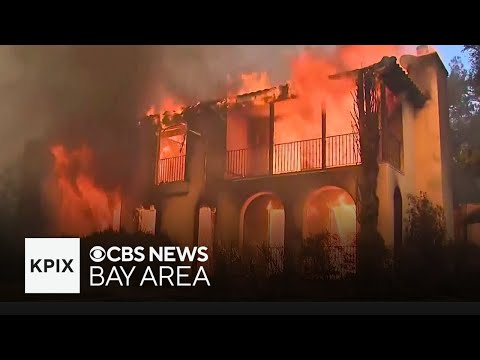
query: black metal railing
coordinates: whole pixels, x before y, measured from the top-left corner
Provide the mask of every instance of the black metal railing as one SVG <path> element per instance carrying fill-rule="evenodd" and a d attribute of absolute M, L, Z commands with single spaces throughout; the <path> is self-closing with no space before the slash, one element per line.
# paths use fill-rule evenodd
<path fill-rule="evenodd" d="M 307 170 L 318 169 L 322 167 L 322 139 L 318 138 L 314 139 L 279 144 L 275 144 L 273 150 L 273 174 L 277 174 L 302 171 Z"/>
<path fill-rule="evenodd" d="M 181 181 L 185 180 L 185 162 L 186 158 L 185 154 L 180 156 L 162 159 L 159 160 L 159 163 L 157 177 L 158 183 L 167 183 Z"/>
<path fill-rule="evenodd" d="M 361 163 L 360 155 L 358 149 L 358 133 L 349 133 L 351 134 L 346 134 L 331 136 L 326 138 L 325 146 L 326 150 L 326 167 L 334 167 L 356 165 Z"/>
<path fill-rule="evenodd" d="M 240 178 L 246 177 L 247 167 L 248 153 L 248 149 L 239 149 L 235 150 L 227 151 L 226 168 L 226 176 L 233 178 L 242 177 Z"/>
<path fill-rule="evenodd" d="M 274 144 L 273 149 L 273 157 L 270 169 L 269 162 L 268 149 L 262 148 L 263 151 L 259 151 L 253 148 L 227 151 L 226 162 L 226 177 L 231 178 L 246 177 L 279 174 L 312 170 L 326 168 L 355 165 L 361 162 L 357 144 L 358 138 L 358 134 L 354 133 L 326 137 L 324 141 L 320 138 L 278 144 Z M 325 154 L 322 153 L 325 146 Z"/>

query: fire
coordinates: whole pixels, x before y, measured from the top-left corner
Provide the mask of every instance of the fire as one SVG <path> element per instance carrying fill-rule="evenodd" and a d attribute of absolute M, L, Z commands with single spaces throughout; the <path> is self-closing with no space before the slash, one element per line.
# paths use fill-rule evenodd
<path fill-rule="evenodd" d="M 240 75 L 240 77 L 242 84 L 237 94 L 244 94 L 266 89 L 271 88 L 272 86 L 271 82 L 267 73 L 268 72 L 253 72 L 249 73 L 245 73 Z"/>
<path fill-rule="evenodd" d="M 162 118 L 165 113 L 179 113 L 186 107 L 185 104 L 173 96 L 167 95 L 163 99 L 159 106 L 157 107 L 152 104 L 146 113 L 146 116 L 150 116 L 159 115 L 160 118 L 155 118 L 155 124 L 158 125 L 158 121 Z"/>
<path fill-rule="evenodd" d="M 322 47 L 310 47 L 294 57 L 290 59 L 289 90 L 292 99 L 275 102 L 274 146 L 273 153 L 274 160 L 273 173 L 293 172 L 318 168 L 323 165 L 329 167 L 360 164 L 360 156 L 357 145 L 358 138 L 352 116 L 354 105 L 352 94 L 355 89 L 355 81 L 354 77 L 332 80 L 328 76 L 364 67 L 380 61 L 385 56 L 400 56 L 407 53 L 412 53 L 413 48 L 394 45 L 350 45 L 338 46 L 328 53 Z M 239 174 L 247 172 L 259 175 L 265 171 L 264 161 L 257 161 L 253 158 L 268 158 L 268 123 L 269 111 L 268 103 L 274 99 L 280 92 L 278 88 L 267 94 L 263 92 L 256 94 L 254 98 L 237 96 L 262 90 L 272 89 L 276 84 L 269 76 L 267 71 L 241 73 L 235 81 L 227 81 L 232 89 L 220 103 L 230 105 L 247 102 L 255 106 L 230 106 L 233 110 L 228 112 L 227 137 L 227 150 L 231 151 L 248 149 L 248 153 L 235 153 L 238 168 L 232 173 Z M 163 141 L 159 148 L 160 158 L 165 159 L 184 155 L 185 147 L 177 145 L 182 143 L 183 135 L 170 141 Z M 161 117 L 165 111 L 179 112 L 185 105 L 172 96 L 166 96 L 161 104 L 159 113 Z M 320 146 L 323 135 L 322 128 L 322 116 L 326 114 L 325 150 Z M 146 114 L 155 114 L 156 110 L 153 106 Z M 252 125 L 251 119 L 265 124 Z M 322 149 L 326 152 L 324 165 Z"/>
<path fill-rule="evenodd" d="M 173 96 L 167 95 L 163 99 L 158 108 L 151 106 L 145 115 L 150 116 L 154 116 L 155 125 L 159 126 L 161 130 L 158 134 L 158 151 L 157 178 L 156 182 L 164 182 L 172 179 L 172 174 L 170 174 L 173 163 L 163 160 L 172 159 L 184 155 L 186 150 L 185 137 L 185 133 L 179 133 L 174 130 L 174 134 L 168 134 L 166 131 L 172 130 L 172 127 L 162 122 L 163 117 L 166 113 L 171 114 L 180 114 L 186 106 L 183 102 Z"/>
<path fill-rule="evenodd" d="M 288 158 L 288 166 L 274 162 L 274 173 L 298 171 L 304 169 L 319 168 L 321 155 L 318 151 L 319 145 L 312 139 L 319 140 L 322 136 L 322 112 L 326 111 L 326 149 L 333 148 L 326 155 L 327 167 L 358 164 L 360 160 L 358 152 L 352 153 L 356 143 L 352 119 L 353 103 L 352 94 L 356 86 L 353 78 L 334 80 L 329 79 L 330 75 L 367 66 L 380 61 L 385 56 L 398 56 L 410 52 L 410 48 L 392 45 L 373 46 L 369 45 L 354 45 L 350 46 L 337 46 L 333 52 L 327 54 L 311 47 L 290 60 L 291 75 L 289 85 L 295 99 L 275 103 L 275 119 L 274 144 L 286 144 L 274 148 L 274 158 Z M 242 83 L 239 94 L 272 87 L 272 83 L 266 72 L 244 74 L 240 76 Z M 227 138 L 238 137 L 245 137 L 245 131 L 238 129 L 248 121 L 238 119 L 240 114 L 236 113 L 231 116 L 232 124 L 228 125 L 237 134 L 228 134 Z M 231 150 L 239 149 L 237 143 L 245 147 L 246 140 L 233 140 L 226 146 Z M 265 102 L 261 103 L 254 99 L 254 105 L 265 105 Z M 306 143 L 289 144 L 305 140 L 313 140 Z M 252 115 L 258 118 L 258 110 L 253 110 Z"/>
<path fill-rule="evenodd" d="M 345 194 L 341 194 L 337 199 L 336 204 L 332 206 L 332 210 L 334 215 L 336 232 L 341 240 L 345 243 L 352 242 L 356 233 L 356 207 L 354 203 L 347 203 L 345 198 Z"/>
<path fill-rule="evenodd" d="M 92 153 L 88 147 L 84 146 L 70 152 L 62 145 L 58 145 L 51 148 L 51 152 L 54 157 L 54 170 L 53 175 L 46 184 L 47 200 L 52 204 L 53 214 L 54 231 L 59 234 L 79 235 L 87 235 L 96 231 L 111 229 L 118 230 L 120 225 L 120 218 L 121 200 L 119 191 L 107 192 L 96 184 L 89 170 L 92 159 Z"/>
<path fill-rule="evenodd" d="M 326 137 L 352 133 L 352 123 L 351 112 L 353 108 L 352 93 L 355 85 L 353 79 L 331 80 L 327 77 L 333 74 L 370 65 L 381 60 L 383 56 L 401 55 L 403 52 L 400 46 L 370 46 L 356 45 L 354 46 L 339 46 L 334 53 L 328 55 L 318 54 L 313 50 L 303 52 L 292 61 L 291 66 L 292 75 L 291 82 L 293 90 L 299 98 L 284 107 L 279 115 L 276 137 L 276 143 L 309 139 L 321 137 L 321 123 L 322 103 L 326 106 L 327 121 L 326 132 Z"/>

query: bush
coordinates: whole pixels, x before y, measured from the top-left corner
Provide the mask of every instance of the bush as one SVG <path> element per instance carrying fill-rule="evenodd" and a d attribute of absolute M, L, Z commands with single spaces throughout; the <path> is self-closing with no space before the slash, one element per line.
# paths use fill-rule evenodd
<path fill-rule="evenodd" d="M 400 251 L 399 258 L 399 268 L 401 276 L 411 284 L 420 283 L 427 283 L 432 284 L 441 281 L 442 277 L 448 269 L 448 255 L 444 246 L 446 239 L 445 219 L 443 210 L 440 206 L 433 204 L 425 192 L 420 192 L 420 196 L 408 195 L 407 221 L 405 232 L 404 245 Z"/>
<path fill-rule="evenodd" d="M 327 278 L 334 277 L 337 272 L 332 260 L 332 246 L 339 241 L 338 236 L 327 231 L 326 231 L 305 239 L 302 244 L 301 257 L 302 273 L 309 278 Z"/>
<path fill-rule="evenodd" d="M 420 192 L 420 196 L 416 196 L 409 194 L 408 199 L 409 205 L 407 211 L 407 220 L 405 244 L 408 246 L 414 246 L 420 248 L 430 248 L 436 246 L 443 245 L 446 239 L 445 220 L 443 209 L 441 206 L 432 203 L 425 192 Z"/>

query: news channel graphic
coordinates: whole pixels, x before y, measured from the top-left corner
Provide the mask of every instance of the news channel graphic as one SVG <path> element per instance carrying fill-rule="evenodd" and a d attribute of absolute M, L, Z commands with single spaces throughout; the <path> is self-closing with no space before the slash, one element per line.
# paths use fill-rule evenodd
<path fill-rule="evenodd" d="M 88 263 L 84 263 L 88 268 L 88 287 L 142 287 L 149 284 L 158 287 L 166 286 L 177 287 L 194 287 L 201 282 L 207 286 L 211 285 L 206 269 L 203 265 L 208 261 L 208 248 L 204 246 L 196 247 L 162 246 L 106 246 L 93 245 L 89 251 Z M 80 238 L 25 238 L 25 294 L 80 294 L 81 274 L 80 266 L 81 259 Z"/>
<path fill-rule="evenodd" d="M 80 294 L 80 238 L 25 238 L 25 294 Z"/>

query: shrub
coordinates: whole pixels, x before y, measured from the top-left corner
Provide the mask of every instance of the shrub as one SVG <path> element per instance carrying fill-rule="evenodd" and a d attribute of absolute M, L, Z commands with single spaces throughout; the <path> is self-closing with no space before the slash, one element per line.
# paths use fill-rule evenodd
<path fill-rule="evenodd" d="M 406 231 L 405 244 L 421 248 L 430 248 L 433 246 L 443 245 L 446 239 L 445 220 L 443 209 L 441 206 L 432 203 L 425 192 L 420 192 L 420 196 L 416 196 L 409 194 L 408 197 L 407 222 Z"/>
<path fill-rule="evenodd" d="M 325 231 L 303 240 L 301 252 L 301 258 L 302 272 L 306 277 L 319 278 L 328 278 L 336 275 L 335 267 L 332 260 L 332 246 L 339 241 L 338 236 L 327 231 Z"/>
<path fill-rule="evenodd" d="M 445 219 L 443 210 L 440 206 L 433 204 L 425 192 L 420 192 L 419 196 L 408 195 L 407 221 L 405 231 L 404 245 L 400 251 L 399 260 L 399 268 L 401 276 L 406 280 L 412 284 L 420 282 L 432 284 L 441 280 L 443 272 L 447 270 L 448 264 L 447 256 L 444 246 L 446 238 Z"/>

